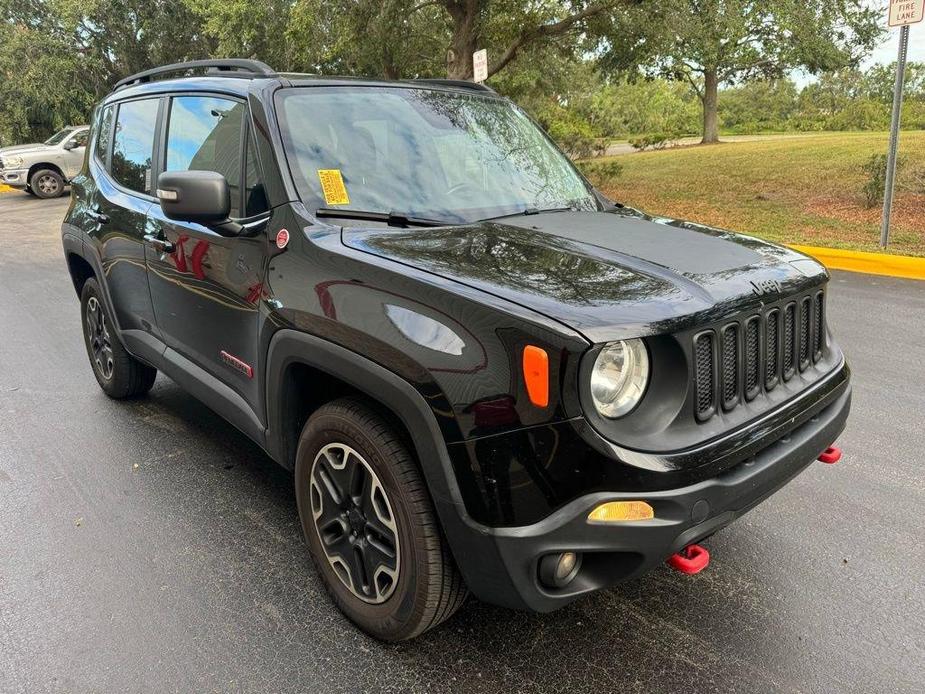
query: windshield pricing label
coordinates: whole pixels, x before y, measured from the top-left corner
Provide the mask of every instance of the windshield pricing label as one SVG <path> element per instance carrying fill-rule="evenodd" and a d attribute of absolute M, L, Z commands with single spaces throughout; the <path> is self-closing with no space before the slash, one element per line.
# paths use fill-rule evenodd
<path fill-rule="evenodd" d="M 318 170 L 318 174 L 322 189 L 326 205 L 346 205 L 350 203 L 342 176 L 341 171 L 337 169 L 331 170 Z"/>

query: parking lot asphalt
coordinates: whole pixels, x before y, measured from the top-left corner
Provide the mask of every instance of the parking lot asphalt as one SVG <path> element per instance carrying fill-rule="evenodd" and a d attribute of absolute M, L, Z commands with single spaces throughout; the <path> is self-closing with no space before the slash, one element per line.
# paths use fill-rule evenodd
<path fill-rule="evenodd" d="M 922 692 L 925 669 L 925 283 L 834 272 L 828 317 L 854 369 L 855 401 L 848 429 L 839 442 L 846 454 L 838 465 L 815 464 L 750 514 L 710 539 L 711 566 L 692 578 L 664 569 L 549 615 L 523 614 L 469 601 L 451 621 L 411 643 L 385 647 L 356 631 L 329 602 L 307 556 L 297 518 L 292 477 L 219 417 L 162 376 L 148 398 L 128 403 L 109 401 L 97 387 L 84 352 L 77 300 L 63 261 L 58 230 L 67 200 L 43 201 L 7 192 L 0 202 L 0 692 L 381 691 L 454 692 Z"/>

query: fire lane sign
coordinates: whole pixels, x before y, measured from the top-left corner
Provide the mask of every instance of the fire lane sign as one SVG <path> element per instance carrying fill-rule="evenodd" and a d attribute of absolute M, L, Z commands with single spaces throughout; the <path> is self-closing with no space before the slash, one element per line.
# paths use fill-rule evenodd
<path fill-rule="evenodd" d="M 925 0 L 890 0 L 889 17 L 889 27 L 900 27 L 921 22 L 925 16 Z"/>

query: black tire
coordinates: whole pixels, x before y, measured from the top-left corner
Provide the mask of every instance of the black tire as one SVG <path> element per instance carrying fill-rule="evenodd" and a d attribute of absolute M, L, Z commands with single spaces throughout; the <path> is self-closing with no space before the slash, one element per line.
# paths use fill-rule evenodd
<path fill-rule="evenodd" d="M 32 190 L 30 186 L 26 186 L 23 190 L 24 190 L 24 192 L 30 196 L 31 196 L 35 197 L 36 195 Z"/>
<path fill-rule="evenodd" d="M 104 301 L 98 284 L 94 278 L 88 278 L 84 284 L 81 295 L 81 318 L 86 348 L 94 374 L 102 390 L 110 397 L 117 399 L 131 398 L 147 393 L 153 385 L 157 374 L 157 370 L 139 361 L 127 352 L 112 327 L 114 323 Z"/>
<path fill-rule="evenodd" d="M 425 481 L 406 445 L 387 421 L 360 399 L 346 398 L 322 406 L 310 417 L 302 431 L 298 447 L 295 474 L 296 495 L 302 527 L 314 564 L 329 593 L 341 611 L 365 632 L 383 641 L 394 642 L 412 638 L 448 619 L 462 605 L 468 593 L 437 523 Z M 354 574 L 369 576 L 370 553 L 388 560 L 373 566 L 372 581 L 353 581 Z M 335 551 L 340 546 L 352 556 L 352 569 L 341 559 L 346 553 Z M 338 505 L 331 490 L 347 489 Z M 332 460 L 342 462 L 342 469 L 331 467 Z M 380 570 L 385 577 L 386 588 L 380 586 Z M 394 559 L 389 559 L 387 548 L 394 549 Z M 355 481 L 357 474 L 364 479 L 359 487 Z M 321 484 L 333 483 L 322 492 Z M 389 535 L 397 540 L 390 545 Z"/>
<path fill-rule="evenodd" d="M 55 198 L 64 194 L 65 183 L 63 178 L 58 172 L 51 169 L 41 169 L 34 172 L 29 180 L 29 187 L 34 196 L 44 199 Z"/>

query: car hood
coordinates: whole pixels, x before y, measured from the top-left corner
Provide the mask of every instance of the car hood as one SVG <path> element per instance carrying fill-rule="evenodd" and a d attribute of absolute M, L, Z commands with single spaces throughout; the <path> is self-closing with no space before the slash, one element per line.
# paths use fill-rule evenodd
<path fill-rule="evenodd" d="M 527 215 L 452 227 L 402 229 L 343 227 L 343 240 L 347 246 L 390 259 L 474 287 L 539 312 L 579 332 L 593 342 L 679 330 L 803 290 L 826 281 L 827 273 L 819 263 L 790 249 L 750 237 L 679 220 L 651 217 L 627 208 L 612 212 L 564 212 Z"/>
<path fill-rule="evenodd" d="M 17 145 L 0 148 L 0 156 L 7 155 L 17 155 L 17 156 L 39 152 L 54 150 L 58 148 L 40 143 L 30 143 L 28 144 Z"/>

